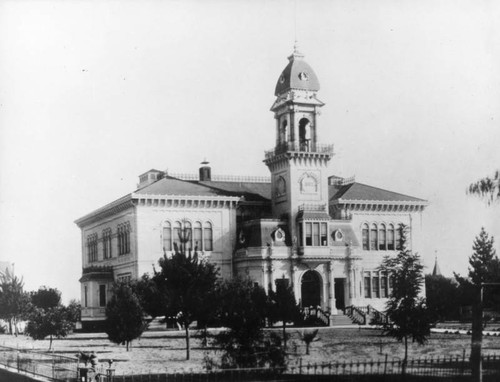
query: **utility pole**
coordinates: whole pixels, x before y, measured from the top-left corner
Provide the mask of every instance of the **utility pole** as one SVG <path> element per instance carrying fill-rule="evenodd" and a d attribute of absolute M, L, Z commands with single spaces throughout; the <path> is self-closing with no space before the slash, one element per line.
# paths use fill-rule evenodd
<path fill-rule="evenodd" d="M 472 331 L 471 354 L 471 368 L 473 380 L 475 382 L 482 382 L 482 342 L 483 320 L 483 290 L 485 286 L 500 286 L 500 283 L 487 282 L 485 283 L 481 283 L 479 287 L 479 300 L 473 308 L 472 315 Z"/>

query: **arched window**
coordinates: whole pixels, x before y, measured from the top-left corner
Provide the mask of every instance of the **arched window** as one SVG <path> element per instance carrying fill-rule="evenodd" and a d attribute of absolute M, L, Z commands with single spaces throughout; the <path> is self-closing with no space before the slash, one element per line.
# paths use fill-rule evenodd
<path fill-rule="evenodd" d="M 87 238 L 88 262 L 94 262 L 98 260 L 98 237 L 96 233 L 89 235 Z"/>
<path fill-rule="evenodd" d="M 125 254 L 131 253 L 130 252 L 130 227 L 128 223 L 127 223 L 124 228 L 125 240 Z"/>
<path fill-rule="evenodd" d="M 186 221 L 184 222 L 183 237 L 185 241 L 186 239 L 186 245 L 185 247 L 186 251 L 193 249 L 193 243 L 192 226 L 190 222 Z"/>
<path fill-rule="evenodd" d="M 302 118 L 299 122 L 299 132 L 300 150 L 303 151 L 309 151 L 310 133 L 310 121 L 306 118 Z"/>
<path fill-rule="evenodd" d="M 164 251 L 171 251 L 172 249 L 172 230 L 171 223 L 169 222 L 165 222 L 163 228 L 163 247 Z"/>
<path fill-rule="evenodd" d="M 118 255 L 123 255 L 123 232 L 122 227 L 120 224 L 117 228 L 117 237 L 118 251 Z"/>
<path fill-rule="evenodd" d="M 127 223 L 123 223 L 119 225 L 118 224 L 117 230 L 118 252 L 119 255 L 124 255 L 130 253 L 130 226 L 128 222 Z"/>
<path fill-rule="evenodd" d="M 384 224 L 381 224 L 379 227 L 379 234 L 378 238 L 379 242 L 379 250 L 386 250 L 386 228 Z"/>
<path fill-rule="evenodd" d="M 196 249 L 201 250 L 203 249 L 202 236 L 202 226 L 200 222 L 196 222 L 194 223 L 193 236 L 194 244 L 194 248 L 198 248 Z"/>
<path fill-rule="evenodd" d="M 176 221 L 173 225 L 173 240 L 174 250 L 177 245 L 177 249 L 180 250 L 181 248 L 181 223 L 178 221 Z"/>
<path fill-rule="evenodd" d="M 286 119 L 285 119 L 282 123 L 280 134 L 280 142 L 281 144 L 285 144 L 287 141 L 287 127 L 288 123 Z"/>
<path fill-rule="evenodd" d="M 204 238 L 204 243 L 203 250 L 206 251 L 212 251 L 213 249 L 213 238 L 212 225 L 209 221 L 204 224 L 204 230 L 203 234 Z"/>
<path fill-rule="evenodd" d="M 369 250 L 369 229 L 368 224 L 364 223 L 362 227 L 362 242 L 363 250 Z"/>
<path fill-rule="evenodd" d="M 389 250 L 393 250 L 395 249 L 394 244 L 394 228 L 393 224 L 389 224 L 387 234 L 387 249 Z"/>
<path fill-rule="evenodd" d="M 378 235 L 377 226 L 374 224 L 371 225 L 370 236 L 370 250 L 377 250 L 378 248 L 378 239 L 377 241 Z"/>
<path fill-rule="evenodd" d="M 403 227 L 403 225 L 402 224 L 398 224 L 396 229 L 395 232 L 395 242 L 396 250 L 401 250 L 402 248 Z"/>

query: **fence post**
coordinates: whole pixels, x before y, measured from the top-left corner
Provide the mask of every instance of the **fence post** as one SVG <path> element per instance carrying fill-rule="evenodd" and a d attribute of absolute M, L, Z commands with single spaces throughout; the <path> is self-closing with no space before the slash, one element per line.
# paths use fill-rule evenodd
<path fill-rule="evenodd" d="M 463 352 L 462 362 L 461 375 L 463 376 L 465 372 L 465 353 L 466 351 L 464 347 Z"/>
<path fill-rule="evenodd" d="M 20 371 L 20 354 L 18 349 L 17 351 L 17 364 L 18 374 Z"/>
<path fill-rule="evenodd" d="M 387 369 L 388 355 L 386 352 L 385 356 L 384 369 L 384 375 L 386 375 L 387 371 Z"/>
<path fill-rule="evenodd" d="M 299 358 L 299 374 L 302 375 L 302 358 Z"/>

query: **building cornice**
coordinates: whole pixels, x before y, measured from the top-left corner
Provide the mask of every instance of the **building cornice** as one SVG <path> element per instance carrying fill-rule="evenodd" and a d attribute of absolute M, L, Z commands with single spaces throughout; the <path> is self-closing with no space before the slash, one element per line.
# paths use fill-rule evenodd
<path fill-rule="evenodd" d="M 132 196 L 136 205 L 141 206 L 166 207 L 171 208 L 176 208 L 180 207 L 185 208 L 235 208 L 242 197 L 234 196 L 220 196 L 176 195 L 156 195 L 133 193 Z"/>
<path fill-rule="evenodd" d="M 181 207 L 200 208 L 222 208 L 226 207 L 235 208 L 237 204 L 241 199 L 240 197 L 230 196 L 203 196 L 181 195 L 153 195 L 137 193 L 131 193 L 88 214 L 74 221 L 81 228 L 87 225 L 113 215 L 115 215 L 128 209 L 137 206 Z"/>
<path fill-rule="evenodd" d="M 101 219 L 117 214 L 130 208 L 134 206 L 132 198 L 132 193 L 125 196 L 98 209 L 74 221 L 81 228 L 84 226 Z"/>
<path fill-rule="evenodd" d="M 430 204 L 425 200 L 417 201 L 388 201 L 366 200 L 347 200 L 340 198 L 330 202 L 330 206 L 337 205 L 342 205 L 348 208 L 352 211 L 371 212 L 369 211 L 384 212 L 419 212 L 423 211 L 425 207 Z"/>

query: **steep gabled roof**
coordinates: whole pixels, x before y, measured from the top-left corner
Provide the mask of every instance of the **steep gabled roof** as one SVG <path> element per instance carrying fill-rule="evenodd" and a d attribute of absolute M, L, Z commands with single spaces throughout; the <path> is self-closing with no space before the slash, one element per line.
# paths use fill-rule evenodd
<path fill-rule="evenodd" d="M 426 203 L 426 200 L 390 191 L 367 185 L 360 183 L 354 182 L 343 186 L 329 185 L 329 192 L 330 200 L 349 201 L 354 201 L 361 202 L 359 201 L 374 202 L 397 202 Z"/>

